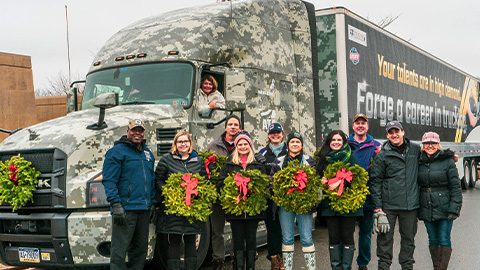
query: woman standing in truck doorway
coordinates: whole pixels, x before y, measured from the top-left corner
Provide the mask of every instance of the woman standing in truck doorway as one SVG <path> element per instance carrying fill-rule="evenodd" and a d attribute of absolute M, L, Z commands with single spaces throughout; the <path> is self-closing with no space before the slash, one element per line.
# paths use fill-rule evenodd
<path fill-rule="evenodd" d="M 452 251 L 451 244 L 451 232 L 454 220 L 459 216 L 462 203 L 462 193 L 458 174 L 453 157 L 454 153 L 449 150 L 442 150 L 439 135 L 434 132 L 426 132 L 422 138 L 422 149 L 419 160 L 418 175 L 418 182 L 420 189 L 420 207 L 418 215 L 419 219 L 424 221 L 429 240 L 429 248 L 433 264 L 435 270 L 440 269 L 447 269 Z"/>
<path fill-rule="evenodd" d="M 363 216 L 363 208 L 347 214 L 342 214 L 337 212 L 331 208 L 329 200 L 325 196 L 321 203 L 321 215 L 326 218 L 329 237 L 329 250 L 331 266 L 333 270 L 351 270 L 354 254 L 355 245 L 354 240 L 355 225 L 357 217 Z M 318 161 L 316 167 L 317 174 L 323 177 L 324 171 L 329 165 L 339 161 L 353 165 L 358 163 L 351 152 L 350 146 L 347 142 L 347 136 L 342 130 L 334 130 L 328 134 L 318 156 Z"/>
<path fill-rule="evenodd" d="M 167 254 L 167 268 L 170 270 L 181 270 L 179 269 L 193 270 L 197 270 L 197 252 L 195 242 L 197 234 L 200 234 L 204 223 L 199 221 L 194 221 L 191 224 L 186 217 L 170 214 L 166 214 L 162 208 L 162 203 L 156 226 L 157 233 L 168 234 L 168 238 L 169 244 Z M 206 178 L 206 173 L 203 161 L 193 149 L 192 135 L 185 130 L 181 130 L 175 135 L 170 152 L 163 155 L 159 161 L 155 171 L 155 180 L 157 193 L 162 195 L 162 189 L 170 175 L 174 173 L 198 173 Z M 185 260 L 184 258 L 185 268 L 181 267 L 180 253 L 182 253 L 180 249 L 182 242 L 183 237 Z"/>
<path fill-rule="evenodd" d="M 222 94 L 218 90 L 218 82 L 211 74 L 207 74 L 202 77 L 200 89 L 197 91 L 198 103 L 198 112 L 200 116 L 205 117 L 209 117 L 212 110 L 220 108 L 223 109 L 225 108 L 225 100 Z"/>

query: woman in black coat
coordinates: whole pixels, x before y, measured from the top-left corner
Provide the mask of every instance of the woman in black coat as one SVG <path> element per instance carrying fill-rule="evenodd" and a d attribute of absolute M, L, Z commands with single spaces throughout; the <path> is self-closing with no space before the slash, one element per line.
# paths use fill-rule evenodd
<path fill-rule="evenodd" d="M 196 269 L 197 259 L 197 254 L 195 242 L 197 234 L 201 233 L 202 228 L 205 224 L 199 221 L 189 222 L 186 217 L 164 213 L 164 205 L 161 204 L 156 226 L 158 233 L 168 234 L 168 241 L 169 241 L 167 266 L 169 270 L 181 269 L 180 252 L 182 237 L 185 247 L 185 269 Z M 199 157 L 197 153 L 193 148 L 192 135 L 183 129 L 175 135 L 170 152 L 163 155 L 159 161 L 155 171 L 155 183 L 158 194 L 162 194 L 162 189 L 170 175 L 174 173 L 199 173 L 206 178 L 206 173 L 203 160 Z"/>
<path fill-rule="evenodd" d="M 265 218 L 265 212 L 255 216 L 251 216 L 245 213 L 245 214 L 237 216 L 232 214 L 226 214 L 226 220 L 230 222 L 231 227 L 234 253 L 236 269 L 240 270 L 247 269 L 255 269 L 256 243 L 256 233 L 259 221 Z M 263 160 L 261 161 L 258 160 L 261 155 L 255 156 L 252 140 L 248 134 L 244 132 L 238 134 L 234 142 L 235 148 L 231 156 L 220 173 L 219 180 L 220 178 L 219 186 L 223 186 L 223 182 L 230 174 L 244 170 L 252 170 L 257 169 L 266 175 L 266 167 Z"/>
<path fill-rule="evenodd" d="M 341 214 L 333 210 L 329 205 L 330 201 L 324 198 L 321 203 L 321 215 L 326 218 L 329 237 L 329 247 L 330 261 L 332 269 L 339 269 L 350 270 L 352 266 L 355 246 L 354 239 L 354 235 L 356 218 L 363 215 L 363 207 L 354 212 L 347 214 Z M 338 161 L 342 161 L 351 165 L 358 163 L 353 155 L 347 140 L 346 134 L 340 130 L 334 130 L 328 134 L 318 156 L 318 161 L 316 167 L 317 174 L 323 177 L 323 173 L 327 166 Z"/>
<path fill-rule="evenodd" d="M 449 150 L 441 150 L 439 134 L 433 132 L 426 132 L 422 138 L 422 151 L 419 158 L 418 177 L 418 182 L 420 189 L 420 207 L 418 218 L 424 221 L 427 230 L 429 241 L 429 247 L 433 264 L 435 269 L 447 269 L 452 250 L 451 245 L 451 230 L 453 225 L 453 221 L 459 216 L 462 203 L 462 195 L 459 177 L 453 158 L 454 154 Z"/>

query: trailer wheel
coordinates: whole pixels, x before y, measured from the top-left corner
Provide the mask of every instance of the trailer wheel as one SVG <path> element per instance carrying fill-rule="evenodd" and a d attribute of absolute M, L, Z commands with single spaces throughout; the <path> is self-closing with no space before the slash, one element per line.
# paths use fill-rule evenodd
<path fill-rule="evenodd" d="M 471 179 L 470 165 L 468 161 L 469 160 L 465 160 L 463 165 L 464 171 L 464 175 L 461 180 L 461 184 L 463 189 L 467 189 L 469 187 L 470 177 Z"/>
<path fill-rule="evenodd" d="M 467 185 L 471 188 L 475 187 L 475 184 L 478 179 L 478 176 L 477 163 L 475 159 L 471 161 L 470 172 L 470 178 L 468 184 L 470 185 Z"/>
<path fill-rule="evenodd" d="M 169 244 L 168 241 L 168 234 L 157 234 L 157 237 L 154 254 L 154 257 L 150 263 L 145 269 L 156 269 L 167 270 L 167 253 Z M 196 269 L 199 269 L 201 265 L 202 265 L 209 250 L 211 234 L 210 227 L 210 222 L 208 221 L 203 224 L 202 233 L 197 235 L 197 239 L 196 243 L 197 247 L 197 264 Z M 183 251 L 180 257 L 183 258 Z M 182 265 L 181 269 L 184 269 Z"/>

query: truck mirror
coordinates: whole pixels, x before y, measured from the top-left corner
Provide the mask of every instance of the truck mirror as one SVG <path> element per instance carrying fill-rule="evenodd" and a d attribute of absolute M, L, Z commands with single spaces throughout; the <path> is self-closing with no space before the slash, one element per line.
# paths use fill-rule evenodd
<path fill-rule="evenodd" d="M 95 98 L 93 105 L 98 108 L 100 109 L 99 117 L 98 122 L 87 126 L 87 129 L 95 130 L 99 130 L 103 129 L 107 127 L 107 125 L 104 121 L 105 115 L 105 110 L 109 108 L 117 106 L 119 102 L 118 99 L 118 94 L 112 92 L 106 93 L 100 95 Z"/>
<path fill-rule="evenodd" d="M 225 72 L 225 84 L 226 88 L 225 92 L 226 104 L 226 110 L 230 111 L 240 111 L 246 109 L 246 99 L 245 92 L 246 83 L 245 74 L 243 70 L 234 69 L 230 69 Z"/>
<path fill-rule="evenodd" d="M 68 93 L 66 98 L 67 100 L 66 104 L 67 114 L 78 110 L 78 88 L 76 87 L 72 87 Z"/>

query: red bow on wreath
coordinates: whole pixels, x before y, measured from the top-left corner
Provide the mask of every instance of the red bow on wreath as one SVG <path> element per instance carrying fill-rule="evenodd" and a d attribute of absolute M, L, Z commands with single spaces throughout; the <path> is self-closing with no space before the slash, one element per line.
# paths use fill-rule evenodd
<path fill-rule="evenodd" d="M 341 170 L 337 171 L 336 176 L 333 178 L 328 180 L 327 185 L 328 183 L 329 189 L 329 190 L 333 190 L 338 187 L 337 196 L 341 196 L 343 192 L 345 183 L 344 181 L 351 183 L 353 176 L 352 172 L 348 171 L 347 172 L 345 167 L 344 166 Z"/>
<path fill-rule="evenodd" d="M 11 164 L 8 168 L 8 169 L 11 173 L 10 177 L 9 177 L 12 182 L 14 182 L 15 185 L 18 185 L 18 180 L 16 175 L 17 173 L 17 166 L 16 168 L 15 164 Z"/>
<path fill-rule="evenodd" d="M 300 192 L 303 192 L 308 182 L 307 175 L 303 170 L 298 170 L 294 177 L 297 184 L 295 187 L 291 188 L 287 191 L 287 194 L 289 194 L 297 190 Z"/>
<path fill-rule="evenodd" d="M 211 163 L 215 163 L 216 161 L 216 156 L 214 155 L 210 155 L 204 162 L 206 171 L 209 179 L 211 176 L 211 172 L 209 166 Z"/>
<path fill-rule="evenodd" d="M 182 180 L 185 182 L 181 183 L 182 188 L 183 187 L 186 187 L 185 196 L 186 196 L 185 201 L 186 206 L 190 206 L 191 204 L 191 195 L 197 196 L 198 195 L 198 191 L 194 189 L 197 187 L 198 183 L 198 179 L 196 178 L 191 178 L 192 175 L 190 174 L 185 174 L 182 176 Z"/>
<path fill-rule="evenodd" d="M 240 197 L 243 196 L 243 200 L 245 201 L 249 190 L 248 187 L 248 183 L 249 183 L 251 179 L 247 177 L 243 177 L 240 173 L 237 173 L 234 177 L 235 182 L 239 190 L 240 195 L 237 196 L 236 203 L 237 205 L 240 201 Z"/>

